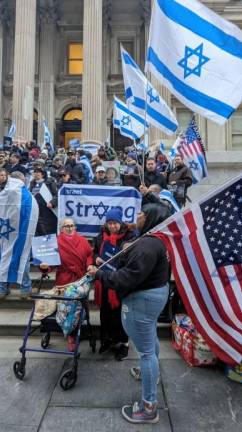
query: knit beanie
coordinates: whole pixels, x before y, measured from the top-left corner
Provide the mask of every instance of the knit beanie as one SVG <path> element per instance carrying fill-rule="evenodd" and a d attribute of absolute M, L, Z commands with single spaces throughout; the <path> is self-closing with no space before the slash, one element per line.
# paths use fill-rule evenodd
<path fill-rule="evenodd" d="M 110 221 L 114 221 L 120 223 L 121 225 L 122 221 L 122 213 L 123 215 L 122 209 L 121 209 L 117 207 L 109 210 L 106 215 L 106 222 Z"/>
<path fill-rule="evenodd" d="M 127 154 L 127 158 L 134 159 L 132 160 L 137 160 L 137 156 L 135 152 L 130 152 Z"/>

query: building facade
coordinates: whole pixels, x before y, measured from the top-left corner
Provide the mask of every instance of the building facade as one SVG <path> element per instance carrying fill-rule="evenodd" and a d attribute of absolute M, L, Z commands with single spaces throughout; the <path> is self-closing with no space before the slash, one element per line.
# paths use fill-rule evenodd
<path fill-rule="evenodd" d="M 152 0 L 0 0 L 0 136 L 5 135 L 13 120 L 16 124 L 18 138 L 28 141 L 35 138 L 40 144 L 43 140 L 43 120 L 45 119 L 57 145 L 68 146 L 69 139 L 76 138 L 100 142 L 106 141 L 112 121 L 112 103 L 113 95 L 124 98 L 124 90 L 121 69 L 120 42 L 143 69 L 148 35 Z M 212 173 L 208 184 L 203 183 L 204 190 L 211 187 L 210 182 L 218 182 L 242 168 L 242 107 L 240 107 L 224 127 L 197 116 L 200 131 L 208 152 L 208 163 Z M 202 0 L 206 5 L 224 17 L 242 28 L 242 0 Z M 185 128 L 192 114 L 164 88 L 158 82 L 152 81 L 175 112 L 181 129 Z M 161 132 L 152 128 L 150 136 L 151 143 L 154 147 L 162 139 L 168 146 L 174 142 L 175 136 L 168 140 Z M 126 144 L 126 139 L 111 131 L 111 138 L 120 143 Z"/>

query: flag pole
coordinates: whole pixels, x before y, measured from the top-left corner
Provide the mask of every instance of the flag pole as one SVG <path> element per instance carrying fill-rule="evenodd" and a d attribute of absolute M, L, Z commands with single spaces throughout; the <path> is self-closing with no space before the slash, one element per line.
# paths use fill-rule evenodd
<path fill-rule="evenodd" d="M 130 105 L 130 101 L 128 101 L 128 108 L 129 114 L 131 121 L 131 129 L 133 140 L 135 150 L 136 158 L 138 173 L 141 184 L 142 184 L 142 178 L 141 173 L 139 169 L 138 158 L 138 154 L 135 140 L 133 130 L 133 125 L 131 117 Z"/>
<path fill-rule="evenodd" d="M 148 100 L 147 102 L 148 96 L 148 80 L 146 76 L 147 83 L 146 84 L 146 91 L 145 108 L 145 114 L 144 133 L 144 141 L 145 139 L 147 129 L 146 124 L 147 116 L 147 112 Z M 145 163 L 145 149 L 143 149 L 143 157 L 142 170 L 143 184 L 144 186 L 144 179 Z"/>
<path fill-rule="evenodd" d="M 114 128 L 113 120 L 112 122 L 112 139 L 113 143 L 112 141 L 113 147 L 114 150 L 115 137 Z"/>

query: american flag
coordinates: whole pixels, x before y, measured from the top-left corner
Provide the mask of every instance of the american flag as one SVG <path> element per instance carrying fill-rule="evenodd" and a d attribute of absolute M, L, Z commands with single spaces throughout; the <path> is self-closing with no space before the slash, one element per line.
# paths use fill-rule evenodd
<path fill-rule="evenodd" d="M 233 365 L 242 363 L 242 174 L 219 188 L 198 203 L 192 205 L 190 209 L 177 213 L 166 221 L 152 230 L 166 243 L 170 256 L 173 273 L 178 289 L 187 311 L 199 331 L 207 342 L 213 352 L 224 362 Z"/>
<path fill-rule="evenodd" d="M 189 167 L 192 173 L 193 181 L 194 184 L 199 182 L 208 175 L 205 154 L 205 148 L 202 142 L 194 117 L 193 117 L 187 128 L 187 129 L 184 135 L 180 137 L 180 141 L 177 147 L 177 151 L 183 158 L 184 163 Z"/>

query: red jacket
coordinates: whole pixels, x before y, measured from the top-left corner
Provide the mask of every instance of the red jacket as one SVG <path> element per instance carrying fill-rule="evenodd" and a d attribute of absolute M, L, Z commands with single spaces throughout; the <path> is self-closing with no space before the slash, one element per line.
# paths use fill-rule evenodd
<path fill-rule="evenodd" d="M 87 270 L 88 266 L 93 264 L 93 252 L 91 247 L 87 240 L 83 237 L 76 233 L 71 236 L 61 233 L 57 238 L 59 250 L 61 261 L 61 265 L 57 267 L 56 278 L 56 285 L 65 285 L 69 283 L 74 282 L 84 276 Z"/>

